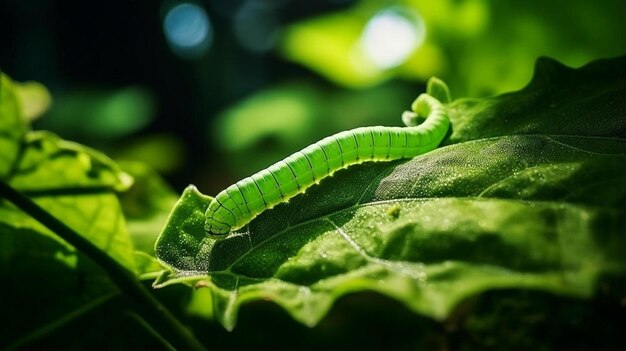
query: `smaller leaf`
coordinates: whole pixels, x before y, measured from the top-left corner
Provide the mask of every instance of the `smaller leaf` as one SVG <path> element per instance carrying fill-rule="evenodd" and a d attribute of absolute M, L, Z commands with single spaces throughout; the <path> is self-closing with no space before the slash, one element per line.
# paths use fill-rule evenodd
<path fill-rule="evenodd" d="M 27 126 L 22 117 L 19 104 L 12 81 L 5 75 L 0 72 L 0 179 L 4 179 L 12 170 L 18 157 L 21 144 L 21 140 L 27 130 Z"/>
<path fill-rule="evenodd" d="M 110 159 L 103 154 L 85 146 L 61 139 L 53 133 L 40 131 L 27 134 L 24 141 L 24 149 L 9 184 L 20 190 L 32 193 L 58 192 L 64 189 L 68 191 L 83 192 L 90 190 L 105 189 L 120 191 L 128 189 L 133 180 L 131 176 L 124 172 Z"/>
<path fill-rule="evenodd" d="M 14 83 L 15 92 L 21 107 L 23 115 L 27 122 L 31 122 L 39 117 L 48 111 L 52 103 L 52 98 L 49 91 L 47 90 L 45 86 L 40 83 L 32 81 L 20 83 Z"/>
<path fill-rule="evenodd" d="M 9 180 L 10 185 L 29 196 L 52 215 L 63 220 L 66 224 L 113 257 L 131 271 L 135 271 L 135 264 L 133 256 L 133 246 L 126 231 L 124 219 L 114 190 L 126 190 L 132 183 L 132 178 L 121 170 L 113 161 L 99 152 L 75 143 L 66 141 L 51 133 L 45 132 L 30 132 L 25 137 L 22 151 Z M 0 205 L 0 222 L 29 229 L 63 244 L 63 241 L 28 215 L 5 202 Z"/>

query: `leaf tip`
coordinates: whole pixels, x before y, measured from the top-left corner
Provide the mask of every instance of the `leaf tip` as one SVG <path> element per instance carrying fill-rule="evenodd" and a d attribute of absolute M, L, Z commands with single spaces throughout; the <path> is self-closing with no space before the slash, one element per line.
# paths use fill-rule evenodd
<path fill-rule="evenodd" d="M 546 56 L 540 56 L 535 62 L 533 75 L 530 82 L 528 86 L 542 85 L 547 83 L 554 79 L 555 76 L 559 76 L 564 74 L 573 70 L 573 69 L 563 64 L 556 60 Z"/>
<path fill-rule="evenodd" d="M 204 202 L 208 201 L 209 202 L 213 199 L 212 197 L 202 193 L 199 190 L 194 184 L 189 184 L 183 191 L 181 198 L 192 198 L 199 199 Z"/>

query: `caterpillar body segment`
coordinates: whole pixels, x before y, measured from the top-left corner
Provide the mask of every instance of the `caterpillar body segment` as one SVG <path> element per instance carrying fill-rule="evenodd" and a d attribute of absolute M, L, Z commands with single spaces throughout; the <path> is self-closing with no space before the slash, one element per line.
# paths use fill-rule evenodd
<path fill-rule="evenodd" d="M 421 94 L 412 105 L 413 112 L 405 112 L 402 118 L 407 127 L 363 127 L 341 132 L 323 139 L 261 171 L 234 184 L 218 194 L 209 205 L 206 211 L 205 231 L 217 238 L 223 238 L 230 232 L 244 226 L 262 212 L 290 199 L 322 179 L 331 175 L 336 171 L 354 164 L 371 161 L 389 161 L 404 158 L 411 158 L 435 149 L 444 138 L 449 127 L 449 120 L 444 106 L 435 98 L 426 94 Z M 425 117 L 424 122 L 416 126 L 419 116 Z"/>

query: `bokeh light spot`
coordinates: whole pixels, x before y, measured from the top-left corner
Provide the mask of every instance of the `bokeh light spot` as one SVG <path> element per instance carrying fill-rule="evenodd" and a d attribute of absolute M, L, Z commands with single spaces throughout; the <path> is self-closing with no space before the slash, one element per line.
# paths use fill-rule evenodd
<path fill-rule="evenodd" d="M 410 14 L 398 9 L 395 8 L 391 9 L 386 9 L 378 13 L 368 22 L 363 31 L 360 44 L 364 54 L 371 60 L 373 64 L 382 69 L 389 69 L 397 66 L 401 64 L 423 43 L 425 36 L 425 28 L 422 19 L 416 14 Z"/>
<path fill-rule="evenodd" d="M 278 35 L 279 25 L 275 13 L 276 8 L 279 4 L 274 3 L 267 1 L 263 2 L 255 1 L 247 1 L 239 10 L 235 16 L 234 21 L 234 32 L 237 39 L 241 46 L 247 50 L 256 53 L 263 53 L 272 49 L 276 42 Z"/>
<path fill-rule="evenodd" d="M 168 10 L 163 22 L 164 33 L 171 48 L 177 55 L 186 58 L 197 58 L 206 52 L 212 44 L 213 38 L 213 30 L 208 16 L 202 7 L 192 3 L 181 3 Z"/>

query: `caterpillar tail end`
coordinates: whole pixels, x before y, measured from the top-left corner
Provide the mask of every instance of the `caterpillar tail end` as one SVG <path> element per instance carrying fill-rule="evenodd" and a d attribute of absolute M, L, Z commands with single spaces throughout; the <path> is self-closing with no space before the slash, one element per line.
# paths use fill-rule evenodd
<path fill-rule="evenodd" d="M 402 120 L 404 124 L 408 127 L 411 127 L 419 125 L 421 121 L 419 119 L 419 115 L 416 113 L 412 111 L 404 111 L 402 115 Z"/>

